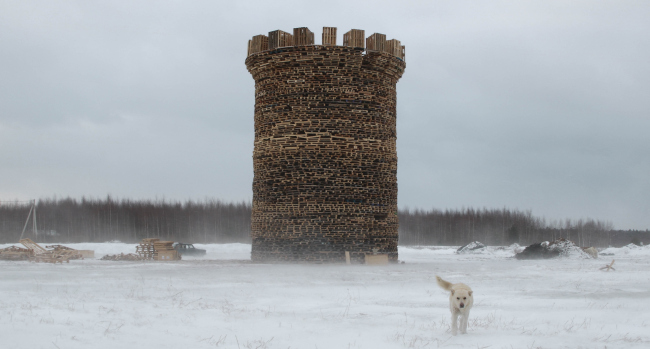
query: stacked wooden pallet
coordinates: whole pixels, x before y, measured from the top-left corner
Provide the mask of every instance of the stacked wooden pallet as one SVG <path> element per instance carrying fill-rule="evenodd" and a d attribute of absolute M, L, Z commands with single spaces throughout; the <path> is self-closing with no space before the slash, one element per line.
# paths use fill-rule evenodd
<path fill-rule="evenodd" d="M 28 260 L 33 257 L 34 253 L 32 249 L 24 248 L 20 248 L 16 246 L 11 246 L 0 250 L 0 260 Z"/>
<path fill-rule="evenodd" d="M 180 260 L 181 258 L 179 253 L 173 247 L 173 241 L 154 241 L 154 247 L 155 251 L 153 259 L 156 260 Z"/>
<path fill-rule="evenodd" d="M 161 241 L 157 238 L 148 238 L 143 240 L 136 248 L 136 253 L 140 256 L 142 260 L 180 260 L 181 258 L 180 254 L 173 248 L 173 241 Z"/>
<path fill-rule="evenodd" d="M 255 97 L 255 131 L 252 236 L 252 261 L 291 261 L 340 262 L 345 260 L 345 250 L 353 261 L 360 262 L 373 250 L 387 254 L 390 260 L 397 261 L 397 215 L 396 84 L 404 72 L 405 64 L 396 54 L 401 43 L 393 41 L 388 46 L 383 34 L 373 34 L 369 40 L 372 50 L 364 52 L 365 38 L 362 30 L 352 30 L 344 35 L 344 46 L 326 45 L 294 46 L 255 53 L 247 58 L 246 65 L 256 82 Z"/>
<path fill-rule="evenodd" d="M 19 240 L 19 243 L 23 244 L 27 249 L 32 249 L 35 255 L 45 253 L 47 252 L 47 250 L 30 239 L 27 238 Z"/>
<path fill-rule="evenodd" d="M 155 252 L 154 245 L 155 241 L 156 242 L 160 240 L 157 238 L 144 238 L 141 242 L 136 248 L 136 253 L 140 256 L 142 260 L 153 260 Z"/>

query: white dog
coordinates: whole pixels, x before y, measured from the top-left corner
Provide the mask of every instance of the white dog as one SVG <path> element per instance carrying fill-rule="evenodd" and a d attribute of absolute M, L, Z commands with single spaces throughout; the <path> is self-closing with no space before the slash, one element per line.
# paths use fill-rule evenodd
<path fill-rule="evenodd" d="M 453 336 L 457 335 L 458 329 L 458 319 L 460 316 L 460 330 L 461 334 L 466 334 L 469 314 L 473 303 L 473 292 L 470 287 L 462 283 L 452 284 L 442 279 L 438 276 L 436 276 L 437 282 L 440 287 L 447 291 L 450 291 L 451 330 Z"/>

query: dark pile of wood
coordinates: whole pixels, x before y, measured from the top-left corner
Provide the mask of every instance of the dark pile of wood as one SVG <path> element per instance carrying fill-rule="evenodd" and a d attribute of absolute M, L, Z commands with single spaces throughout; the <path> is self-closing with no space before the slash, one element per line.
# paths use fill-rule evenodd
<path fill-rule="evenodd" d="M 280 261 L 345 262 L 345 252 L 349 250 L 352 261 L 363 262 L 365 256 L 374 250 L 387 255 L 391 261 L 397 261 L 398 220 L 397 215 L 396 86 L 405 69 L 403 46 L 393 39 L 388 45 L 384 35 L 373 34 L 365 42 L 370 45 L 365 51 L 362 30 L 345 33 L 344 46 L 336 46 L 331 30 L 326 30 L 326 45 L 313 45 L 313 33 L 298 27 L 293 36 L 284 32 L 271 32 L 268 37 L 259 34 L 249 42 L 249 54 L 245 64 L 255 80 L 255 132 L 252 231 L 252 261 Z M 294 42 L 311 44 L 292 46 Z"/>

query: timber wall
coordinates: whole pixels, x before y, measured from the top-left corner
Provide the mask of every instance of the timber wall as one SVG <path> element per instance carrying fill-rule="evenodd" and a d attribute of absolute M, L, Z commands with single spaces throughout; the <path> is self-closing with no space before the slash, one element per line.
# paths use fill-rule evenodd
<path fill-rule="evenodd" d="M 255 132 L 252 222 L 252 260 L 267 262 L 284 261 L 345 262 L 345 251 L 349 251 L 353 261 L 362 262 L 365 254 L 376 252 L 388 254 L 390 260 L 397 261 L 398 220 L 397 215 L 396 86 L 405 68 L 403 50 L 366 50 L 361 46 L 336 46 L 335 28 L 324 31 L 325 45 L 304 44 L 297 46 L 279 46 L 293 43 L 296 38 L 285 32 L 271 32 L 269 36 L 256 36 L 249 43 L 246 65 L 255 80 Z M 293 32 L 304 36 L 300 42 L 313 42 L 314 35 L 305 27 Z M 254 46 L 266 43 L 271 49 L 259 50 Z M 353 38 L 359 44 L 358 35 Z"/>

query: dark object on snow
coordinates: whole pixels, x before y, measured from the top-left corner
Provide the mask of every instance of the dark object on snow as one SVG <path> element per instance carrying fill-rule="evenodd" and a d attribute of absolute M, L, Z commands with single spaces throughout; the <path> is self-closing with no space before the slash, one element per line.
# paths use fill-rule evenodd
<path fill-rule="evenodd" d="M 485 245 L 480 242 L 476 241 L 474 241 L 459 248 L 459 249 L 455 252 L 459 254 L 470 253 L 480 253 L 485 251 L 486 247 Z"/>
<path fill-rule="evenodd" d="M 177 243 L 172 247 L 182 255 L 191 256 L 203 256 L 206 254 L 206 250 L 202 249 L 198 249 L 193 246 L 193 244 Z"/>
<path fill-rule="evenodd" d="M 549 248 L 548 242 L 541 243 L 537 243 L 527 246 L 522 252 L 515 255 L 515 258 L 520 259 L 546 259 L 555 258 L 560 256 L 560 251 L 558 250 Z"/>

